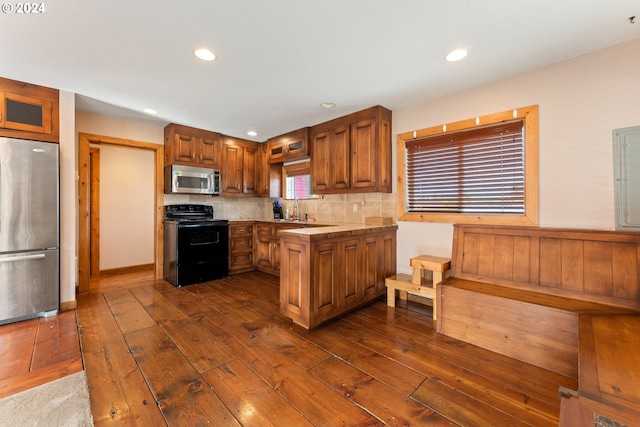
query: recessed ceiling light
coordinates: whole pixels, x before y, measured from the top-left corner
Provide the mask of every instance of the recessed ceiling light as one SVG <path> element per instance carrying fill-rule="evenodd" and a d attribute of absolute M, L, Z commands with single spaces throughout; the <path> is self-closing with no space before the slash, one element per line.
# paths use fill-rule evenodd
<path fill-rule="evenodd" d="M 448 53 L 445 57 L 446 61 L 453 62 L 458 61 L 466 57 L 468 53 L 467 50 L 461 49 L 457 49 Z"/>
<path fill-rule="evenodd" d="M 324 102 L 319 105 L 324 108 L 333 108 L 337 105 L 335 103 L 331 102 Z"/>
<path fill-rule="evenodd" d="M 144 113 L 152 115 L 157 115 L 158 113 L 159 112 L 155 110 L 150 108 L 145 108 L 143 111 Z"/>
<path fill-rule="evenodd" d="M 200 48 L 194 50 L 194 55 L 200 59 L 206 61 L 213 61 L 217 58 L 213 52 L 206 48 Z"/>
<path fill-rule="evenodd" d="M 249 136 L 256 136 L 258 135 L 256 131 L 248 131 L 247 134 Z"/>

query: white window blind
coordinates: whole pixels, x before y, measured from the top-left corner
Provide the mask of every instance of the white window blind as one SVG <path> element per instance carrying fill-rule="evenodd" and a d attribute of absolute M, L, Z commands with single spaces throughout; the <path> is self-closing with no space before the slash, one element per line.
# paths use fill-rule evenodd
<path fill-rule="evenodd" d="M 518 120 L 464 131 L 442 134 L 406 142 L 407 192 L 407 211 L 414 213 L 449 213 L 517 215 L 525 212 L 524 130 L 522 120 Z"/>

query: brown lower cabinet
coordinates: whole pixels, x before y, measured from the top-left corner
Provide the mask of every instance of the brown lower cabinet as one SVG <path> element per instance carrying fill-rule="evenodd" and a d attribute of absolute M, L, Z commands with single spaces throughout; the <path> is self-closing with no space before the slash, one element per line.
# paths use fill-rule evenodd
<path fill-rule="evenodd" d="M 303 224 L 270 223 L 266 222 L 262 223 L 258 222 L 256 225 L 256 233 L 255 237 L 256 247 L 256 253 L 255 258 L 256 264 L 256 268 L 260 271 L 275 275 L 280 275 L 280 239 L 278 235 L 279 230 L 299 228 L 304 228 Z"/>
<path fill-rule="evenodd" d="M 280 312 L 297 324 L 308 329 L 312 328 L 347 311 L 371 301 L 386 293 L 385 278 L 394 274 L 396 270 L 396 225 L 382 227 L 358 229 L 339 232 L 332 232 L 329 228 L 325 234 L 320 229 L 317 234 L 299 233 L 281 233 Z"/>
<path fill-rule="evenodd" d="M 255 270 L 254 253 L 254 230 L 255 226 L 253 221 L 243 221 L 239 222 L 230 222 L 229 227 L 229 254 L 228 258 L 229 274 L 235 274 Z"/>
<path fill-rule="evenodd" d="M 297 223 L 283 223 L 268 221 L 232 221 L 229 225 L 229 274 L 234 274 L 257 270 L 278 276 L 280 272 L 280 239 L 277 234 L 279 230 L 298 228 L 304 228 L 307 224 Z"/>

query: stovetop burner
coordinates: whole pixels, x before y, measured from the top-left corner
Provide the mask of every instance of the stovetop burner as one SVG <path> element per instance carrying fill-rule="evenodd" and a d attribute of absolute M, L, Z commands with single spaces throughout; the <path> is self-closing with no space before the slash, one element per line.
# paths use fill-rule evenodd
<path fill-rule="evenodd" d="M 218 219 L 214 219 L 214 214 L 213 207 L 208 205 L 182 204 L 176 205 L 165 205 L 165 213 L 164 217 L 165 221 L 188 222 L 227 222 L 227 220 Z"/>

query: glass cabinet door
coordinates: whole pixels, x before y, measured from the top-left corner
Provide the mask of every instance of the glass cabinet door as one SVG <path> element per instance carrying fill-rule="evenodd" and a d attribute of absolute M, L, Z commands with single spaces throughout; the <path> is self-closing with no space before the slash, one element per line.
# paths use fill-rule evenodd
<path fill-rule="evenodd" d="M 0 127 L 10 129 L 49 134 L 52 132 L 51 120 L 52 110 L 52 101 L 35 98 L 5 92 L 0 94 L 1 107 L 0 114 Z"/>

